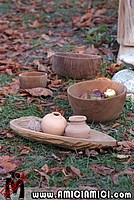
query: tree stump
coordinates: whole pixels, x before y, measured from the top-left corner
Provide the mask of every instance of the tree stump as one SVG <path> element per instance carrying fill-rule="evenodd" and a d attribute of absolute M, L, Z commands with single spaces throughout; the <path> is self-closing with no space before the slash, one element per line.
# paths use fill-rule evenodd
<path fill-rule="evenodd" d="M 132 0 L 120 0 L 119 3 L 118 23 L 117 40 L 120 45 L 119 53 L 118 54 L 117 61 L 120 62 L 120 57 L 121 55 L 130 51 L 134 51 L 134 1 Z"/>

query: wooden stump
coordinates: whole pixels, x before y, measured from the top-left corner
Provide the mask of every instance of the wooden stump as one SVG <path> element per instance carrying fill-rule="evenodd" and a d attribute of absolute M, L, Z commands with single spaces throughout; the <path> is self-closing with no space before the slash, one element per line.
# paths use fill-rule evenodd
<path fill-rule="evenodd" d="M 134 51 L 134 1 L 132 0 L 120 0 L 119 2 L 119 6 L 118 23 L 117 40 L 120 45 L 119 53 L 118 54 L 117 60 L 119 63 L 119 56 L 129 51 Z"/>

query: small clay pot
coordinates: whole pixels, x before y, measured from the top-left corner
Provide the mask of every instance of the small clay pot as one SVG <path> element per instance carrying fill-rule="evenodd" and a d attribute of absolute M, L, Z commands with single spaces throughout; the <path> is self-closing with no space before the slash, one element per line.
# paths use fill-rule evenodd
<path fill-rule="evenodd" d="M 45 115 L 42 120 L 41 125 L 43 132 L 55 135 L 63 135 L 64 133 L 64 131 L 67 125 L 67 122 L 65 118 L 58 112 L 52 112 L 52 113 Z"/>
<path fill-rule="evenodd" d="M 69 137 L 80 138 L 89 138 L 90 131 L 90 127 L 86 124 L 86 118 L 87 120 L 86 116 L 78 115 L 74 116 L 69 117 L 69 120 L 70 122 L 66 128 L 65 131 L 64 135 Z"/>
<path fill-rule="evenodd" d="M 39 87 L 44 87 L 42 88 L 46 87 L 47 81 L 47 74 L 43 72 L 24 72 L 20 74 L 19 75 L 20 87 L 23 89 L 29 89 Z"/>

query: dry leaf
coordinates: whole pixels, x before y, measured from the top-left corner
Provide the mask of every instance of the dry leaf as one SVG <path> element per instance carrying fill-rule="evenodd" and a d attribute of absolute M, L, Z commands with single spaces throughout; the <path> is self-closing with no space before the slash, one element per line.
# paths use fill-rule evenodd
<path fill-rule="evenodd" d="M 97 164 L 93 164 L 89 166 L 90 168 L 91 169 L 95 172 L 101 175 L 109 175 L 116 172 L 116 170 L 112 168 Z"/>
<path fill-rule="evenodd" d="M 33 152 L 33 149 L 29 148 L 31 147 L 26 146 L 22 147 L 24 148 L 32 152 Z"/>
<path fill-rule="evenodd" d="M 75 52 L 82 54 L 83 54 L 86 48 L 86 46 L 76 46 L 73 48 Z"/>
<path fill-rule="evenodd" d="M 22 156 L 20 155 L 25 155 L 29 154 L 29 150 L 27 149 L 23 149 L 21 150 L 19 155 Z"/>
<path fill-rule="evenodd" d="M 33 96 L 39 97 L 42 96 L 46 97 L 47 96 L 53 96 L 53 92 L 50 90 L 46 88 L 39 87 L 37 88 L 27 89 L 23 90 L 25 91 L 32 95 Z"/>
<path fill-rule="evenodd" d="M 91 54 L 95 55 L 99 54 L 99 50 L 98 49 L 93 46 L 95 45 L 92 45 L 86 49 L 85 50 L 83 53 L 87 54 Z"/>
<path fill-rule="evenodd" d="M 51 155 L 57 162 L 61 163 L 62 160 L 57 156 L 53 153 Z"/>
<path fill-rule="evenodd" d="M 50 49 L 48 49 L 47 52 L 47 58 L 50 58 L 56 53 Z"/>
<path fill-rule="evenodd" d="M 131 175 L 129 176 L 134 175 L 134 169 L 130 168 L 129 168 L 125 169 L 125 170 L 118 173 L 118 175 Z"/>
<path fill-rule="evenodd" d="M 41 36 L 44 40 L 49 41 L 50 39 L 51 38 L 47 35 L 46 34 L 42 34 Z"/>
<path fill-rule="evenodd" d="M 29 129 L 40 132 L 42 129 L 41 130 L 41 126 L 40 122 L 34 119 L 31 119 L 29 123 L 28 124 L 28 129 Z"/>
<path fill-rule="evenodd" d="M 14 136 L 14 135 L 8 132 L 7 135 L 6 133 L 7 138 L 13 138 Z"/>
<path fill-rule="evenodd" d="M 22 159 L 15 159 L 14 157 L 10 156 L 1 156 L 0 159 L 0 174 L 6 174 L 12 172 L 17 169 L 22 162 Z"/>
<path fill-rule="evenodd" d="M 127 155 L 119 154 L 114 157 L 121 159 L 129 158 L 130 156 L 131 155 Z"/>
<path fill-rule="evenodd" d="M 34 60 L 33 63 L 38 69 L 38 71 L 42 71 L 47 72 L 48 70 L 47 71 L 47 66 L 43 64 L 40 63 L 39 60 Z"/>
<path fill-rule="evenodd" d="M 106 55 L 108 55 L 112 53 L 111 50 L 104 47 L 99 47 L 101 48 L 97 48 L 104 53 Z"/>
<path fill-rule="evenodd" d="M 46 164 L 42 166 L 41 170 L 43 170 L 47 175 L 49 172 L 49 168 L 47 164 Z"/>
<path fill-rule="evenodd" d="M 46 180 L 47 182 L 47 186 L 48 184 L 49 186 L 50 178 L 45 172 L 37 170 L 38 169 L 34 169 L 34 171 L 40 174 L 42 178 L 43 176 Z"/>
<path fill-rule="evenodd" d="M 66 95 L 61 95 L 63 94 L 57 96 L 53 99 L 59 99 L 64 100 L 68 99 Z"/>
<path fill-rule="evenodd" d="M 85 151 L 85 155 L 89 157 L 96 157 L 98 154 L 99 153 L 95 150 L 91 150 L 87 149 Z"/>
<path fill-rule="evenodd" d="M 44 24 L 42 24 L 36 20 L 36 21 L 33 22 L 33 24 L 28 24 L 29 27 L 34 28 L 40 28 L 44 26 Z"/>
<path fill-rule="evenodd" d="M 111 127 L 114 128 L 115 128 L 121 125 L 122 124 L 118 122 L 116 123 Z"/>
<path fill-rule="evenodd" d="M 6 69 L 6 73 L 11 76 L 13 75 L 12 69 Z"/>
<path fill-rule="evenodd" d="M 116 174 L 111 174 L 110 177 L 113 183 L 113 184 L 117 184 L 118 182 L 118 173 L 114 173 Z"/>
<path fill-rule="evenodd" d="M 81 178 L 82 177 L 81 174 L 80 170 L 77 168 L 76 168 L 72 165 L 70 165 L 70 168 L 72 172 L 77 176 L 75 177 Z"/>

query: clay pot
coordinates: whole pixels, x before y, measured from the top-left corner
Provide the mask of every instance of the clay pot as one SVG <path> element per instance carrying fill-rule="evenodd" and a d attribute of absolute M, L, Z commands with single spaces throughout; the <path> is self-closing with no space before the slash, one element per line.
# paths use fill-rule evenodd
<path fill-rule="evenodd" d="M 64 135 L 69 137 L 80 138 L 89 138 L 90 131 L 90 127 L 86 124 L 86 118 L 87 120 L 86 116 L 78 115 L 74 116 L 69 117 L 70 125 L 69 123 L 67 127 L 66 127 Z"/>
<path fill-rule="evenodd" d="M 41 125 L 43 132 L 56 135 L 63 135 L 65 129 L 67 125 L 67 122 L 65 118 L 58 112 L 52 112 L 52 113 L 45 115 L 42 120 Z"/>
<path fill-rule="evenodd" d="M 47 74 L 43 72 L 24 72 L 20 74 L 19 75 L 20 87 L 23 89 L 29 89 L 39 87 L 44 87 L 42 88 L 46 87 L 47 81 Z"/>

